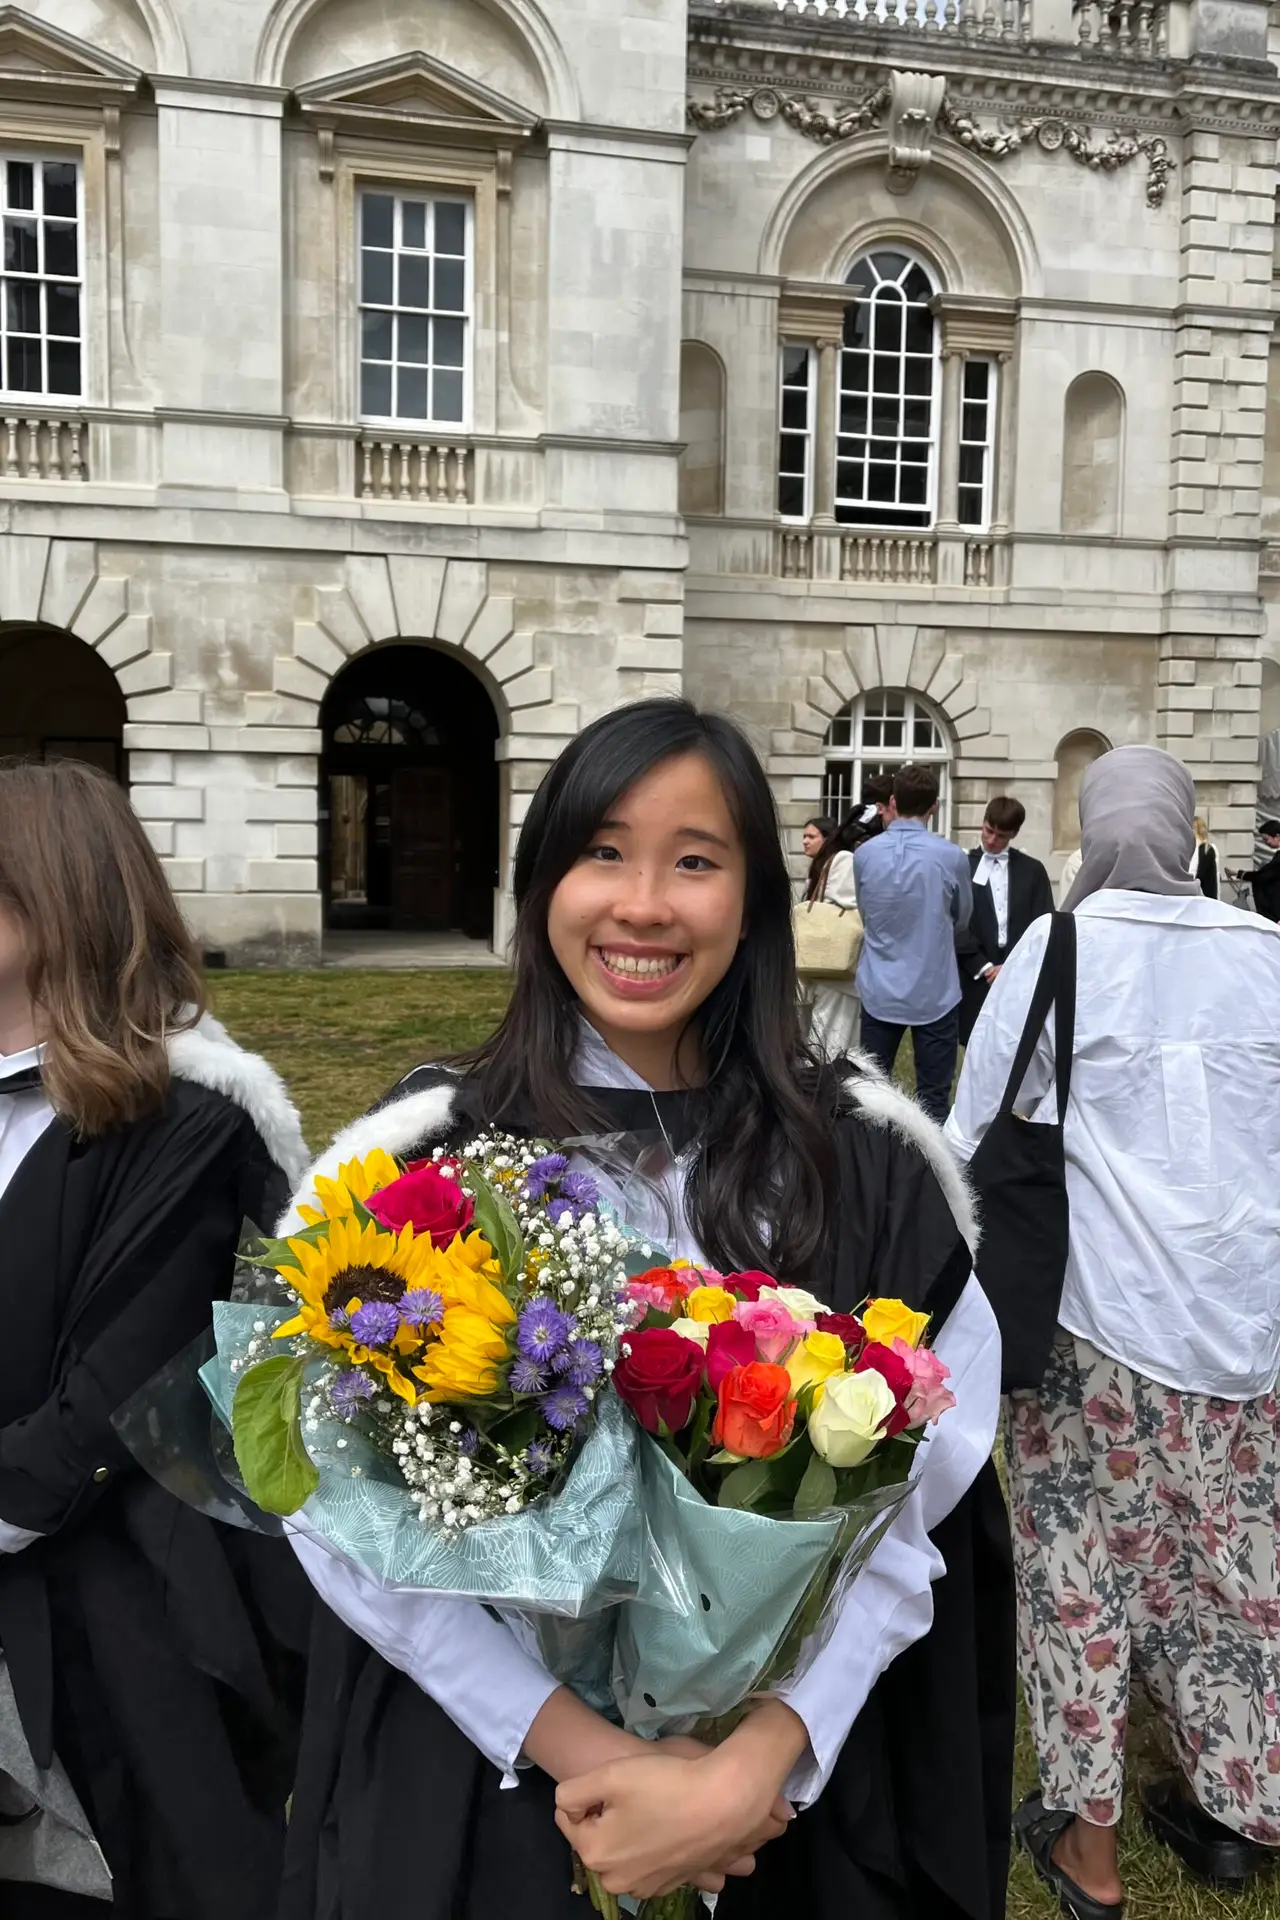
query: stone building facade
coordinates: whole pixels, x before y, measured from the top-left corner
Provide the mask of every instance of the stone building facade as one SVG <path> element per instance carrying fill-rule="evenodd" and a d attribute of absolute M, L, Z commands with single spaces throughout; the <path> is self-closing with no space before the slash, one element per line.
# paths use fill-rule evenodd
<path fill-rule="evenodd" d="M 503 945 L 512 839 L 545 765 L 580 725 L 622 700 L 679 689 L 736 713 L 767 757 L 788 832 L 894 757 L 934 757 L 944 775 L 947 828 L 968 835 L 992 792 L 1014 789 L 1030 809 L 1024 845 L 1060 859 L 1075 841 L 1074 797 L 1084 766 L 1109 743 L 1158 740 L 1184 757 L 1227 857 L 1252 846 L 1260 734 L 1280 719 L 1280 410 L 1268 425 L 1279 89 L 1258 0 L 425 0 L 32 0 L 0 7 L 0 751 L 82 754 L 121 773 L 204 946 L 240 963 L 315 960 L 327 929 L 457 929 Z"/>

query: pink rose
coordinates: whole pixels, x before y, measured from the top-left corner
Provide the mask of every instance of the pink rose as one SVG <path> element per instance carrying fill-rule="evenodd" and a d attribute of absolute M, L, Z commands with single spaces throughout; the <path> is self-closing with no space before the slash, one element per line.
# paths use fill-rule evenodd
<path fill-rule="evenodd" d="M 894 1339 L 893 1352 L 913 1370 L 913 1385 L 905 1407 L 909 1427 L 915 1427 L 937 1422 L 944 1413 L 956 1406 L 955 1395 L 944 1385 L 950 1377 L 950 1369 L 927 1347 L 912 1348 L 901 1337 Z"/>
<path fill-rule="evenodd" d="M 750 1365 L 756 1360 L 756 1341 L 749 1330 L 734 1320 L 709 1325 L 706 1355 L 706 1377 L 712 1392 L 718 1395 L 721 1383 L 725 1376 L 736 1367 Z"/>
<path fill-rule="evenodd" d="M 795 1321 L 784 1305 L 775 1300 L 739 1302 L 734 1311 L 734 1320 L 751 1334 L 755 1342 L 757 1359 L 769 1364 L 780 1365 L 794 1345 L 811 1327 L 805 1323 Z"/>
<path fill-rule="evenodd" d="M 441 1170 L 444 1163 L 425 1162 L 417 1164 L 395 1181 L 374 1193 L 368 1201 L 368 1210 L 386 1229 L 398 1233 L 411 1223 L 416 1236 L 429 1237 L 437 1248 L 446 1248 L 471 1225 L 475 1210 L 474 1199 L 462 1192 L 457 1178 Z"/>

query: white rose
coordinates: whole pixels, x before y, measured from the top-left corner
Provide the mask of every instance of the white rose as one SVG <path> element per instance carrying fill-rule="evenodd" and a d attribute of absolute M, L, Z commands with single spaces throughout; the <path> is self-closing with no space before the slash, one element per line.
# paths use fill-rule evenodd
<path fill-rule="evenodd" d="M 825 1382 L 808 1419 L 808 1433 L 816 1453 L 834 1468 L 856 1466 L 866 1459 L 882 1437 L 880 1427 L 896 1407 L 896 1398 L 881 1374 L 871 1368 L 863 1372 L 835 1374 Z"/>
<path fill-rule="evenodd" d="M 777 1287 L 761 1287 L 759 1297 L 761 1301 L 775 1299 L 783 1305 L 795 1320 L 812 1322 L 817 1316 L 828 1313 L 830 1309 L 809 1292 L 795 1287 L 781 1286 Z"/>
<path fill-rule="evenodd" d="M 681 1318 L 671 1322 L 670 1331 L 694 1341 L 706 1348 L 709 1340 L 710 1324 L 696 1321 L 690 1318 Z"/>

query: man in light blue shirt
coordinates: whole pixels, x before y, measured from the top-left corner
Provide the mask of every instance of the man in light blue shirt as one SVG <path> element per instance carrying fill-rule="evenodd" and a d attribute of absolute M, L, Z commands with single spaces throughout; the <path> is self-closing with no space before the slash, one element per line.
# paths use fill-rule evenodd
<path fill-rule="evenodd" d="M 856 985 L 862 1002 L 862 1048 L 890 1075 L 905 1031 L 912 1030 L 919 1101 L 936 1120 L 947 1118 L 957 1058 L 961 991 L 954 938 L 967 927 L 973 904 L 969 863 L 965 852 L 927 827 L 940 795 L 937 774 L 930 766 L 914 764 L 900 767 L 894 779 L 894 817 L 885 832 L 857 849 L 854 861 L 856 894 L 865 932 Z"/>

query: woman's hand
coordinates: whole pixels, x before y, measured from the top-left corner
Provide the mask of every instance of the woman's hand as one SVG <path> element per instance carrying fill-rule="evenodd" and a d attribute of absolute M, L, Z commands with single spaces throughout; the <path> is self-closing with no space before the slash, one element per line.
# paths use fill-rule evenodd
<path fill-rule="evenodd" d="M 778 1798 L 780 1787 L 808 1742 L 802 1721 L 781 1702 L 770 1701 L 755 1710 L 723 1745 L 697 1760 L 658 1750 L 611 1762 L 559 1787 L 557 1825 L 608 1890 L 648 1898 L 692 1881 L 717 1892 L 725 1874 L 750 1871 L 750 1856 L 784 1831 L 792 1810 Z"/>

